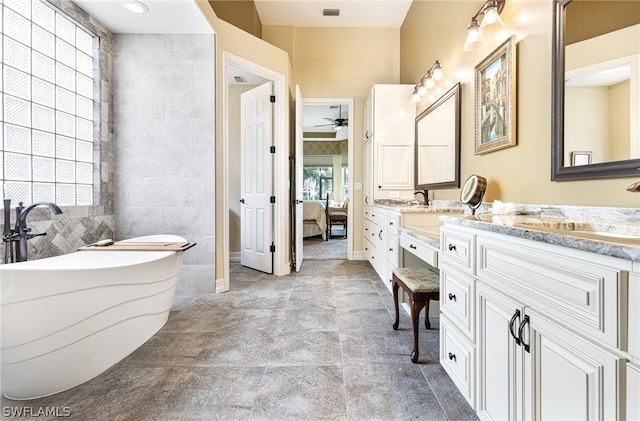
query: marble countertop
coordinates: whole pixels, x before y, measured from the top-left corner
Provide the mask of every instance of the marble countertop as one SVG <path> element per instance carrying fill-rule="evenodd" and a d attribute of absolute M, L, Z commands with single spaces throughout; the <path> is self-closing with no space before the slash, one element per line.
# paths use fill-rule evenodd
<path fill-rule="evenodd" d="M 532 240 L 625 259 L 635 261 L 640 261 L 640 223 L 575 220 L 564 218 L 547 217 L 539 215 L 493 215 L 489 213 L 477 216 L 450 215 L 443 215 L 439 218 L 442 222 L 509 235 Z"/>
<path fill-rule="evenodd" d="M 462 214 L 464 210 L 463 205 L 453 202 L 437 203 L 428 205 L 420 204 L 411 205 L 410 202 L 397 200 L 377 200 L 372 206 L 378 207 L 384 209 L 402 213 L 455 213 Z"/>
<path fill-rule="evenodd" d="M 438 249 L 439 249 L 440 245 L 440 231 L 441 225 L 439 226 L 420 226 L 400 227 L 399 229 L 400 233 L 416 239 Z"/>

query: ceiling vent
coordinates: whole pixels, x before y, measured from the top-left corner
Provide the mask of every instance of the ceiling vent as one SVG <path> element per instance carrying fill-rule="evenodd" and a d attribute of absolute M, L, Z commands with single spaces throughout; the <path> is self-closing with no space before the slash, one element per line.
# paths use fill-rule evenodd
<path fill-rule="evenodd" d="M 325 16 L 339 16 L 340 14 L 340 9 L 323 9 L 322 13 L 324 17 Z"/>
<path fill-rule="evenodd" d="M 242 76 L 235 76 L 233 77 L 236 83 L 241 84 L 247 83 L 247 80 Z"/>

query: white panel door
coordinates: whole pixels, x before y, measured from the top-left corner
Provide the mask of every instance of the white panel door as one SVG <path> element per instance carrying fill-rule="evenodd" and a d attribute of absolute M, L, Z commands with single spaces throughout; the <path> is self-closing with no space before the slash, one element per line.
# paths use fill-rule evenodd
<path fill-rule="evenodd" d="M 527 310 L 531 325 L 529 333 L 530 352 L 524 354 L 527 373 L 524 383 L 525 389 L 525 416 L 529 419 L 556 420 L 584 420 L 619 419 L 620 413 L 618 406 L 621 387 L 619 374 L 624 363 L 623 359 L 588 341 L 538 314 Z"/>
<path fill-rule="evenodd" d="M 273 259 L 271 249 L 273 235 L 272 230 L 273 205 L 270 200 L 273 192 L 273 157 L 271 151 L 273 132 L 273 108 L 270 98 L 272 94 L 272 83 L 268 82 L 241 95 L 241 232 L 241 265 L 268 273 L 273 273 Z"/>
<path fill-rule="evenodd" d="M 299 85 L 296 85 L 296 134 L 295 157 L 295 177 L 296 193 L 295 216 L 295 258 L 296 272 L 300 271 L 301 265 L 303 261 L 303 162 L 304 158 L 303 147 L 303 99 Z"/>
<path fill-rule="evenodd" d="M 518 369 L 522 365 L 521 349 L 513 337 L 512 332 L 517 335 L 516 329 L 522 321 L 523 313 L 522 306 L 506 296 L 478 282 L 477 287 L 477 318 L 478 334 L 477 353 L 477 375 L 478 387 L 477 406 L 476 411 L 482 419 L 497 420 L 518 420 L 518 396 L 519 384 L 522 378 L 521 374 Z"/>

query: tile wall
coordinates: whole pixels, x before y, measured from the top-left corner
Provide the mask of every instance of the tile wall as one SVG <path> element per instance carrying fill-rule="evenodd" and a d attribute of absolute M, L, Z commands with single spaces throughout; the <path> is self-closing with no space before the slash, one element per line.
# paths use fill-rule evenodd
<path fill-rule="evenodd" d="M 115 218 L 118 239 L 155 234 L 177 234 L 198 245 L 186 252 L 177 294 L 192 294 L 215 291 L 214 248 L 215 211 L 214 197 L 214 36 L 197 34 L 116 34 L 114 52 L 116 174 L 115 181 Z"/>

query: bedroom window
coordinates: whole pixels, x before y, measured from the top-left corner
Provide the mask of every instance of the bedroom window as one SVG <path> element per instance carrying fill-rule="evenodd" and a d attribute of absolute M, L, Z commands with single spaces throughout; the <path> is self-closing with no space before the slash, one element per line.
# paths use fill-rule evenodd
<path fill-rule="evenodd" d="M 333 168 L 327 167 L 305 167 L 303 170 L 303 200 L 322 200 L 326 199 L 326 194 L 333 191 Z"/>
<path fill-rule="evenodd" d="M 2 134 L 0 141 L 0 179 L 4 197 L 26 204 L 39 201 L 50 201 L 62 206 L 94 205 L 94 171 L 94 145 L 95 129 L 99 112 L 94 92 L 97 85 L 94 70 L 97 58 L 97 37 L 43 1 L 21 0 L 4 0 L 0 6 L 2 14 L 0 44 L 2 84 L 0 94 L 0 123 Z"/>

